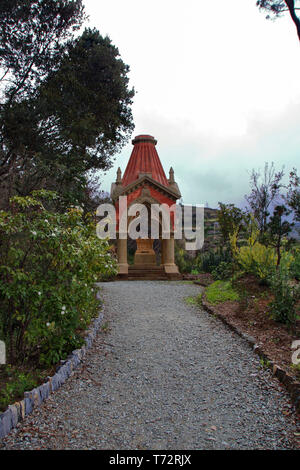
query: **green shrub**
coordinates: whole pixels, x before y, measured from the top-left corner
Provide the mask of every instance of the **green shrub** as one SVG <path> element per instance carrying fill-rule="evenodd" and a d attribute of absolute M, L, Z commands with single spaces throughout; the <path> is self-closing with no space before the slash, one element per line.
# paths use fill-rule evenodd
<path fill-rule="evenodd" d="M 1 387 L 0 392 L 0 410 L 5 411 L 6 407 L 18 398 L 23 398 L 24 392 L 32 389 L 37 386 L 37 382 L 30 373 L 20 372 L 11 368 L 8 364 L 5 368 L 5 374 L 8 378 L 8 380 L 4 387 Z"/>
<path fill-rule="evenodd" d="M 212 304 L 217 303 L 224 302 L 230 300 L 234 301 L 239 299 L 239 295 L 233 288 L 231 282 L 227 281 L 221 281 L 219 280 L 210 285 L 205 291 L 207 300 Z"/>
<path fill-rule="evenodd" d="M 270 313 L 272 318 L 276 321 L 289 325 L 293 324 L 297 318 L 296 304 L 299 298 L 299 288 L 290 285 L 289 276 L 288 271 L 278 270 L 277 272 L 270 276 L 270 282 L 271 290 L 274 295 L 274 300 L 270 304 Z"/>
<path fill-rule="evenodd" d="M 230 263 L 232 260 L 231 254 L 229 249 L 224 249 L 221 247 L 217 250 L 212 250 L 199 254 L 196 259 L 196 264 L 199 271 L 208 273 L 212 273 L 222 262 L 226 263 Z"/>
<path fill-rule="evenodd" d="M 276 267 L 277 258 L 276 253 L 274 249 L 263 245 L 257 242 L 253 245 L 243 246 L 239 248 L 236 257 L 238 263 L 241 268 L 245 273 L 252 274 L 262 280 L 266 280 L 270 274 Z"/>
<path fill-rule="evenodd" d="M 191 272 L 192 275 L 198 275 L 199 273 L 198 269 L 192 269 Z"/>
<path fill-rule="evenodd" d="M 65 213 L 61 214 L 45 209 L 44 205 L 56 196 L 53 192 L 36 192 L 30 197 L 14 197 L 11 201 L 11 211 L 0 211 L 0 338 L 4 340 L 7 347 L 8 361 L 12 364 L 29 360 L 42 364 L 50 365 L 67 356 L 70 351 L 80 346 L 83 341 L 79 331 L 85 329 L 97 311 L 100 302 L 96 298 L 94 285 L 96 281 L 113 276 L 116 272 L 116 264 L 110 255 L 108 243 L 96 237 L 95 224 L 91 218 L 84 219 L 82 212 L 79 208 L 71 208 Z"/>

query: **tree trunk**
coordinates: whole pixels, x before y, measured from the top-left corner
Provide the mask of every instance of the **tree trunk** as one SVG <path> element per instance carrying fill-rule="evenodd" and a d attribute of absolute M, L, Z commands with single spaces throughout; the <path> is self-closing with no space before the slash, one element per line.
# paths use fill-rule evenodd
<path fill-rule="evenodd" d="M 299 40 L 300 40 L 300 20 L 295 11 L 295 4 L 294 0 L 285 0 L 285 2 L 289 10 L 290 15 L 296 27 Z"/>

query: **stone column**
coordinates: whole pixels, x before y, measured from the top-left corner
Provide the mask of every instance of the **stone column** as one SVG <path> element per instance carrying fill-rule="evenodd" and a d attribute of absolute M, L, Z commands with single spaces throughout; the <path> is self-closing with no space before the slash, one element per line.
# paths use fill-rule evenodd
<path fill-rule="evenodd" d="M 177 267 L 175 263 L 174 248 L 174 234 L 170 234 L 170 239 L 165 239 L 163 240 L 164 246 L 164 268 L 166 273 L 171 273 L 169 274 L 175 273 L 179 273 L 178 267 Z"/>
<path fill-rule="evenodd" d="M 119 274 L 124 275 L 128 274 L 127 252 L 127 239 L 122 239 L 118 238 L 117 241 L 117 250 L 119 269 Z"/>

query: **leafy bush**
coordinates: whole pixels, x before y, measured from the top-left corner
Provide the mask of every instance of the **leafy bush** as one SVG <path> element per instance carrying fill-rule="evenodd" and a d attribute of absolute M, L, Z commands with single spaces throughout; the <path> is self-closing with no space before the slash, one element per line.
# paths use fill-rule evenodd
<path fill-rule="evenodd" d="M 229 249 L 223 249 L 222 247 L 218 250 L 213 250 L 201 253 L 197 256 L 196 263 L 199 271 L 208 273 L 212 273 L 222 262 L 226 263 L 230 263 L 232 260 L 231 254 Z"/>
<path fill-rule="evenodd" d="M 290 266 L 291 276 L 295 278 L 296 280 L 300 281 L 300 249 L 298 248 L 295 252 L 294 258 Z"/>
<path fill-rule="evenodd" d="M 224 302 L 230 300 L 234 301 L 239 299 L 239 295 L 233 288 L 231 282 L 227 281 L 221 281 L 219 280 L 210 285 L 205 291 L 208 302 L 213 303 L 217 303 Z"/>
<path fill-rule="evenodd" d="M 274 295 L 274 300 L 270 304 L 270 310 L 272 318 L 276 321 L 286 324 L 290 325 L 296 321 L 297 317 L 296 304 L 299 298 L 299 288 L 290 285 L 288 272 L 283 270 L 279 270 L 270 277 L 270 282 L 271 290 Z"/>
<path fill-rule="evenodd" d="M 276 270 L 278 258 L 278 253 L 274 247 L 265 245 L 259 242 L 260 234 L 256 222 L 251 215 L 248 225 L 248 239 L 245 245 L 238 247 L 237 231 L 230 238 L 231 248 L 234 258 L 243 272 L 254 275 L 262 281 L 267 282 L 269 277 Z M 287 244 L 286 240 L 281 241 L 280 254 L 280 269 L 289 270 L 294 258 L 292 254 L 287 251 Z"/>
<path fill-rule="evenodd" d="M 244 272 L 249 274 L 253 274 L 262 280 L 266 280 L 270 274 L 276 267 L 277 259 L 276 253 L 274 249 L 263 245 L 257 242 L 253 245 L 243 246 L 238 249 L 237 257 L 237 261 L 239 265 Z"/>
<path fill-rule="evenodd" d="M 94 224 L 91 217 L 85 220 L 81 210 L 77 208 L 71 208 L 63 214 L 53 212 L 44 205 L 51 206 L 51 201 L 57 197 L 54 192 L 38 191 L 27 197 L 12 197 L 10 211 L 0 211 L 0 336 L 7 344 L 8 360 L 11 364 L 33 359 L 35 363 L 50 365 L 67 356 L 69 352 L 82 344 L 80 330 L 85 329 L 97 311 L 99 302 L 96 298 L 94 287 L 96 281 L 116 274 L 116 264 L 110 255 L 108 243 L 97 238 Z"/>
<path fill-rule="evenodd" d="M 175 245 L 175 262 L 178 267 L 180 272 L 183 273 L 191 273 L 191 272 L 195 267 L 195 263 L 194 258 L 192 258 L 186 250 L 180 247 L 176 244 Z"/>

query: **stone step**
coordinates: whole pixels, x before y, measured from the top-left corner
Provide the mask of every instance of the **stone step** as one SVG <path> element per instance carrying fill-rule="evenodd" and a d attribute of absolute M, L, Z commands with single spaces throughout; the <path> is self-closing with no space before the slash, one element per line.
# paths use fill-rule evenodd
<path fill-rule="evenodd" d="M 148 277 L 146 276 L 142 277 L 138 277 L 130 276 L 126 279 L 128 280 L 137 281 L 166 281 L 169 279 L 166 277 L 162 277 L 158 276 L 154 277 Z"/>
<path fill-rule="evenodd" d="M 183 278 L 180 274 L 166 274 L 163 266 L 153 265 L 147 264 L 149 265 L 143 264 L 145 265 L 130 265 L 128 268 L 128 274 L 119 276 L 119 279 L 136 280 L 175 280 Z"/>
<path fill-rule="evenodd" d="M 129 271 L 137 271 L 141 270 L 154 271 L 162 271 L 164 270 L 163 266 L 153 265 L 148 265 L 144 264 L 146 265 L 130 265 L 128 268 Z"/>

